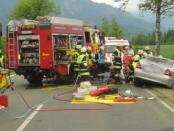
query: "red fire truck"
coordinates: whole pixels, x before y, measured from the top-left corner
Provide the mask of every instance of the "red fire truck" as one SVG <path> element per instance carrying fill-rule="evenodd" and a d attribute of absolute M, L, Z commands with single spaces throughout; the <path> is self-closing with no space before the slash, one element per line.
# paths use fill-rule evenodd
<path fill-rule="evenodd" d="M 68 79 L 68 78 L 72 79 L 73 76 L 72 65 L 75 61 L 76 52 L 75 48 L 78 46 L 91 46 L 94 52 L 96 50 L 98 45 L 100 45 L 99 30 L 93 28 L 85 25 L 83 21 L 79 20 L 57 17 L 39 17 L 35 20 L 11 20 L 8 24 L 7 29 L 6 60 L 6 64 L 8 68 L 14 70 L 17 74 L 22 75 L 27 79 L 29 83 L 36 84 L 42 83 L 42 78 L 53 77 L 59 79 Z"/>

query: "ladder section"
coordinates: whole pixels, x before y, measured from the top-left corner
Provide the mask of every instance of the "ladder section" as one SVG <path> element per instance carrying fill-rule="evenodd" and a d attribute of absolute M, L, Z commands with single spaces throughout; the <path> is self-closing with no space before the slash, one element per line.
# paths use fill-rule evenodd
<path fill-rule="evenodd" d="M 9 68 L 15 68 L 16 64 L 16 46 L 15 48 L 16 44 L 15 37 L 14 36 L 14 32 L 10 32 L 9 34 L 8 41 L 8 49 L 9 63 Z"/>

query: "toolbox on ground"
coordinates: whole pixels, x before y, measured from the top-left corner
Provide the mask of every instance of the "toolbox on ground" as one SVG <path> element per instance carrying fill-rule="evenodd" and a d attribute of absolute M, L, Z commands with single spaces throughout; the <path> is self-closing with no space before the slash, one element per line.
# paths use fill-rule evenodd
<path fill-rule="evenodd" d="M 7 107 L 8 105 L 8 96 L 4 95 L 0 96 L 0 106 L 2 106 Z"/>

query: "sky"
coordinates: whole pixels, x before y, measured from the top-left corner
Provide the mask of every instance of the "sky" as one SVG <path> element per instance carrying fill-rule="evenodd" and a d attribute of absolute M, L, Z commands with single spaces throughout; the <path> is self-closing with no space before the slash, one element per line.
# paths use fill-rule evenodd
<path fill-rule="evenodd" d="M 139 0 L 130 0 L 130 1 L 127 7 L 126 6 L 126 11 L 134 15 L 138 15 L 139 11 L 138 10 L 138 6 L 137 5 Z M 110 5 L 114 7 L 118 7 L 116 8 L 120 7 L 121 3 L 122 5 L 122 0 L 116 0 L 119 2 L 114 2 L 114 0 L 90 0 L 97 3 L 104 3 Z"/>
<path fill-rule="evenodd" d="M 154 24 L 155 20 L 155 15 L 151 13 L 142 13 L 138 10 L 138 6 L 137 6 L 140 0 L 130 0 L 128 5 L 126 7 L 126 11 L 130 13 L 136 17 L 137 17 L 149 22 L 153 22 Z M 119 8 L 122 3 L 122 0 L 115 0 L 115 1 L 118 1 L 118 2 L 114 2 L 114 1 L 114 0 L 94 0 L 90 0 L 97 3 L 104 3 L 112 6 L 115 7 Z M 167 27 L 168 28 L 174 28 L 174 22 L 173 24 L 174 18 L 174 17 L 166 17 L 162 19 L 161 23 L 162 25 Z"/>

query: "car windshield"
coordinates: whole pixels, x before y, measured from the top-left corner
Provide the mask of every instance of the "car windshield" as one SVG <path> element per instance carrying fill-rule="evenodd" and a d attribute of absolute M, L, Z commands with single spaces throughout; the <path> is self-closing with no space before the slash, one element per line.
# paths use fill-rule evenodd
<path fill-rule="evenodd" d="M 105 45 L 104 47 L 104 51 L 107 53 L 113 53 L 116 46 L 114 45 Z"/>

